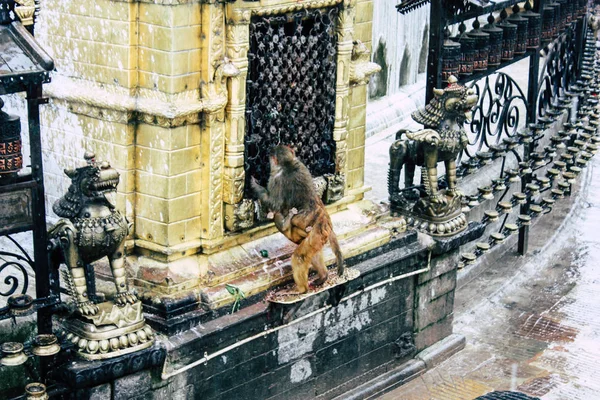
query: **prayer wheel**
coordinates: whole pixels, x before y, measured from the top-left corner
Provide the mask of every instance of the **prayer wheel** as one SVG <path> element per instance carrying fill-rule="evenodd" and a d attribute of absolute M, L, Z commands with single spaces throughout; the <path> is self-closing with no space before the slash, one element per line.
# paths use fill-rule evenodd
<path fill-rule="evenodd" d="M 17 172 L 22 169 L 23 163 L 23 157 L 21 151 L 22 146 L 20 132 L 21 134 L 21 127 L 20 118 L 14 115 L 10 115 L 1 110 L 4 104 L 0 98 L 0 182 L 1 182 L 16 176 Z"/>
<path fill-rule="evenodd" d="M 479 22 L 477 18 L 473 23 L 473 30 L 469 31 L 467 35 L 475 40 L 475 49 L 478 51 L 475 57 L 474 68 L 474 72 L 479 72 L 486 71 L 488 67 L 489 51 L 489 35 L 481 30 Z"/>

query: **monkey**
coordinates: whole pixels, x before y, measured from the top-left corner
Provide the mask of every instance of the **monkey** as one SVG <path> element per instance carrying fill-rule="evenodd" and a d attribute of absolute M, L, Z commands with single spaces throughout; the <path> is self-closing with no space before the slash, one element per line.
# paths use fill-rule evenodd
<path fill-rule="evenodd" d="M 278 145 L 271 151 L 270 160 L 270 176 L 266 188 L 262 187 L 252 176 L 251 185 L 258 198 L 271 212 L 276 226 L 281 233 L 298 246 L 293 253 L 291 260 L 293 277 L 299 293 L 305 293 L 308 289 L 308 275 L 311 264 L 317 272 L 318 277 L 314 285 L 321 285 L 327 280 L 328 274 L 323 255 L 323 247 L 329 241 L 336 258 L 337 269 L 339 277 L 344 274 L 344 267 L 343 256 L 328 213 L 321 199 L 317 195 L 311 175 L 307 168 L 301 161 L 297 159 L 293 150 L 286 146 Z"/>

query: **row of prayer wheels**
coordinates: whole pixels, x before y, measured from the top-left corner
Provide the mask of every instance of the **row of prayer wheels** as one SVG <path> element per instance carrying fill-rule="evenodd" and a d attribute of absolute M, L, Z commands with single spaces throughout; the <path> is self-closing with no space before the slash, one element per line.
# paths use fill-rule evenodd
<path fill-rule="evenodd" d="M 500 66 L 502 62 L 513 60 L 515 56 L 523 55 L 530 49 L 539 49 L 540 45 L 546 45 L 564 31 L 570 23 L 585 16 L 587 11 L 587 0 L 556 0 L 543 7 L 542 15 L 532 11 L 532 7 L 529 1 L 525 2 L 524 13 L 516 3 L 513 8 L 513 13 L 509 16 L 506 10 L 501 11 L 499 23 L 491 13 L 487 24 L 482 27 L 478 19 L 474 21 L 472 30 L 467 33 L 465 23 L 459 24 L 459 33 L 456 37 L 450 38 L 450 31 L 446 28 L 446 39 L 443 44 L 442 67 L 442 79 L 445 83 L 450 76 L 468 77 L 476 72 L 482 72 Z"/>

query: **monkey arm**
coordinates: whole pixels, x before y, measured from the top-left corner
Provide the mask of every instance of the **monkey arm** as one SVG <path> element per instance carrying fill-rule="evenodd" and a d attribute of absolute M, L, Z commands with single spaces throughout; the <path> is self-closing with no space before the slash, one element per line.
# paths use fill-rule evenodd
<path fill-rule="evenodd" d="M 291 216 L 284 217 L 282 213 L 278 212 L 274 213 L 274 221 L 275 225 L 280 232 L 284 234 L 288 239 L 289 237 L 290 239 L 292 226 L 291 221 Z"/>
<path fill-rule="evenodd" d="M 305 230 L 298 226 L 294 225 L 293 220 L 294 216 L 298 215 L 298 211 L 294 208 L 292 208 L 286 217 L 282 213 L 276 212 L 274 215 L 274 222 L 278 230 L 285 236 L 294 243 L 298 243 L 302 241 L 308 234 Z"/>
<path fill-rule="evenodd" d="M 252 177 L 250 182 L 252 190 L 253 190 L 259 200 L 263 203 L 267 205 L 269 205 L 269 196 L 268 192 L 264 187 L 259 184 L 257 180 L 253 177 Z"/>
<path fill-rule="evenodd" d="M 274 222 L 279 231 L 285 234 L 284 231 L 291 231 L 292 227 L 292 219 L 294 215 L 298 214 L 298 210 L 294 208 L 291 208 L 287 216 L 284 217 L 282 213 L 278 212 L 274 213 Z"/>

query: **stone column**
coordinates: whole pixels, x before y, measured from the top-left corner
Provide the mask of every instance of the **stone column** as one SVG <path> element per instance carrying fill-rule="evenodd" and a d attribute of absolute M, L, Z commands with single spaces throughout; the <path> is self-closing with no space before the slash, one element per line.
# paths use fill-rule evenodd
<path fill-rule="evenodd" d="M 223 174 L 225 118 L 223 107 L 213 107 L 206 113 L 201 135 L 202 162 L 201 171 L 201 178 L 203 186 L 202 195 L 201 226 L 201 237 L 209 241 L 221 238 L 223 234 Z M 202 97 L 208 99 L 222 90 L 221 76 L 216 74 L 217 70 L 225 55 L 225 25 L 223 4 L 219 3 L 202 4 L 202 38 L 201 45 L 203 54 L 201 72 Z"/>
<path fill-rule="evenodd" d="M 225 226 L 230 231 L 236 231 L 252 225 L 254 208 L 251 200 L 242 200 L 244 191 L 245 173 L 244 169 L 246 88 L 246 82 L 248 69 L 249 34 L 250 12 L 245 10 L 234 10 L 229 6 L 227 17 L 226 50 L 227 56 L 240 72 L 239 76 L 231 78 L 228 83 L 228 103 L 226 109 L 226 120 L 227 132 L 225 140 L 224 179 L 224 192 Z"/>

